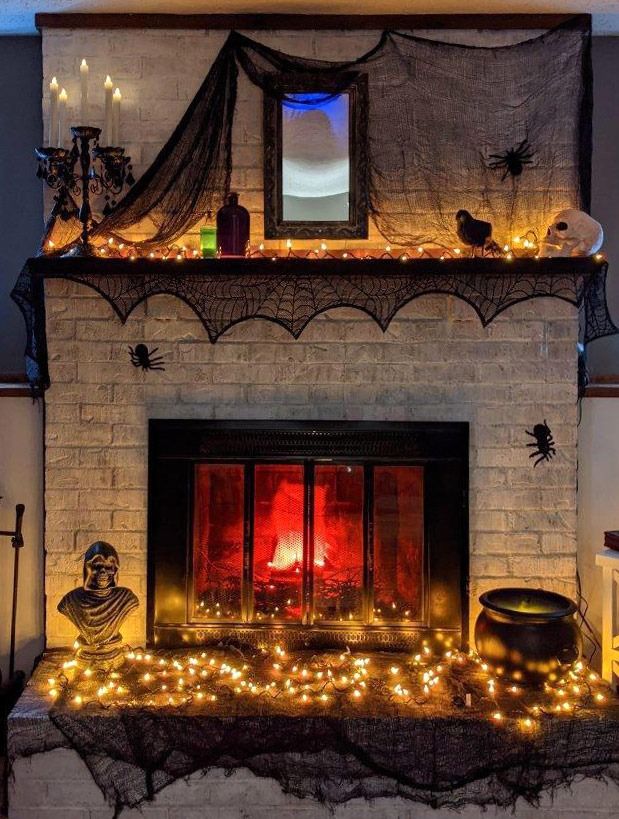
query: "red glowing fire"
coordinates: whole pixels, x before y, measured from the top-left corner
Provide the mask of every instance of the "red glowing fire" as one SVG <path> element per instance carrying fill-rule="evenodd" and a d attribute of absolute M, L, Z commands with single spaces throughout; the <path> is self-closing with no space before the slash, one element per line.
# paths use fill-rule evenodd
<path fill-rule="evenodd" d="M 303 536 L 302 532 L 291 531 L 278 538 L 273 558 L 267 565 L 274 570 L 283 571 L 301 567 L 303 559 Z M 318 536 L 314 538 L 314 565 L 320 568 L 324 567 L 326 556 L 330 548 L 329 544 Z"/>
<path fill-rule="evenodd" d="M 308 532 L 305 466 L 301 464 L 282 463 L 254 465 L 253 539 L 251 544 L 252 620 L 297 621 L 308 614 L 302 591 L 311 583 L 314 620 L 335 621 L 361 620 L 365 616 L 363 606 L 365 546 L 364 511 L 364 467 L 357 465 L 315 464 L 311 527 Z M 423 472 L 419 467 L 379 466 L 374 468 L 374 495 L 373 508 L 374 538 L 372 543 L 374 620 L 414 619 L 420 609 L 422 581 L 423 503 Z M 194 527 L 194 576 L 196 607 L 202 616 L 236 619 L 242 616 L 245 500 L 243 466 L 203 463 L 197 470 Z M 304 552 L 304 548 L 313 550 L 313 557 Z"/>
<path fill-rule="evenodd" d="M 267 561 L 267 566 L 277 571 L 287 571 L 294 570 L 300 573 L 303 563 L 303 553 L 304 539 L 302 529 L 286 528 L 293 521 L 298 521 L 303 515 L 303 486 L 299 483 L 294 483 L 282 479 L 273 496 L 270 527 L 276 538 L 274 552 L 271 560 Z M 323 568 L 330 549 L 329 543 L 318 533 L 314 534 L 314 566 Z M 323 520 L 325 515 L 326 497 L 325 487 L 316 486 L 314 500 L 315 515 L 317 520 Z"/>

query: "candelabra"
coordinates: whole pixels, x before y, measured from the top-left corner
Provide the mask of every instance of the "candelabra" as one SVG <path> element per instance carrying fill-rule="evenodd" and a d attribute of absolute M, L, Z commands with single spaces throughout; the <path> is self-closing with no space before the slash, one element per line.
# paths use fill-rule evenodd
<path fill-rule="evenodd" d="M 46 226 L 46 236 L 50 233 L 58 218 L 66 222 L 73 218 L 79 219 L 81 226 L 79 242 L 70 249 L 67 255 L 94 255 L 95 250 L 89 239 L 90 232 L 96 223 L 92 215 L 91 194 L 97 196 L 104 195 L 103 216 L 107 215 L 116 204 L 116 198 L 122 191 L 124 187 L 134 185 L 131 158 L 125 155 L 125 148 L 113 146 L 100 146 L 98 142 L 101 129 L 90 126 L 71 127 L 73 145 L 71 149 L 56 147 L 41 147 L 34 150 L 39 162 L 37 174 L 56 193 L 52 210 Z M 81 205 L 76 204 L 81 197 Z"/>

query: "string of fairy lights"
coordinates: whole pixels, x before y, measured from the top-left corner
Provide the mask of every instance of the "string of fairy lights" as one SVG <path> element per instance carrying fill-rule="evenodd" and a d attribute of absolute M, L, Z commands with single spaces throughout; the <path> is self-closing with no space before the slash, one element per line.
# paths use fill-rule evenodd
<path fill-rule="evenodd" d="M 474 652 L 461 652 L 446 641 L 438 648 L 423 642 L 420 652 L 412 655 L 358 654 L 351 652 L 292 653 L 280 645 L 261 648 L 248 654 L 231 645 L 192 652 L 128 650 L 122 668 L 111 672 L 83 666 L 75 659 L 67 660 L 47 682 L 47 696 L 58 706 L 76 710 L 128 708 L 206 709 L 254 699 L 268 707 L 290 711 L 328 711 L 361 708 L 370 703 L 379 710 L 426 709 L 435 712 L 449 708 L 482 716 L 495 723 L 524 732 L 538 731 L 546 720 L 572 717 L 584 710 L 603 706 L 609 697 L 608 685 L 581 659 L 558 675 L 550 673 L 542 686 L 532 687 L 517 683 L 499 668 L 491 668 Z M 284 252 L 261 243 L 256 247 L 248 247 L 245 258 L 286 259 L 332 259 L 345 260 L 388 259 L 404 262 L 425 258 L 445 260 L 462 258 L 471 253 L 470 248 L 421 245 L 415 248 L 344 249 L 333 249 L 324 241 L 311 248 L 296 249 L 289 238 Z M 140 258 L 182 262 L 202 259 L 200 250 L 184 244 L 146 250 L 142 247 L 111 236 L 96 247 L 100 257 L 134 260 Z M 484 255 L 509 261 L 518 258 L 540 258 L 536 232 L 528 231 L 502 247 L 496 247 Z M 44 251 L 51 254 L 59 251 L 49 240 Z M 597 262 L 605 259 L 602 254 L 594 255 Z"/>
<path fill-rule="evenodd" d="M 250 656 L 232 645 L 193 652 L 128 650 L 122 668 L 107 672 L 80 665 L 76 659 L 67 660 L 47 682 L 47 696 L 58 706 L 74 710 L 137 708 L 197 709 L 207 714 L 217 703 L 228 710 L 233 702 L 254 701 L 280 712 L 333 712 L 370 705 L 382 712 L 418 709 L 442 712 L 449 707 L 524 732 L 538 731 L 546 720 L 573 716 L 584 710 L 603 706 L 610 692 L 605 682 L 582 659 L 558 674 L 550 674 L 542 686 L 534 687 L 517 684 L 498 668 L 491 668 L 473 651 L 468 653 L 452 648 L 448 639 L 439 653 L 424 642 L 420 652 L 412 655 L 375 653 L 357 654 L 349 650 L 293 653 L 280 645 L 253 650 Z"/>
<path fill-rule="evenodd" d="M 418 259 L 436 259 L 440 261 L 465 258 L 471 254 L 471 249 L 466 247 L 450 247 L 434 244 L 424 244 L 410 248 L 394 248 L 388 243 L 383 248 L 333 249 L 325 240 L 310 248 L 295 248 L 293 240 L 287 239 L 285 251 L 268 246 L 265 242 L 247 247 L 245 258 L 261 258 L 275 260 L 282 259 L 333 259 L 350 261 L 380 259 L 406 262 Z M 201 250 L 188 244 L 173 244 L 154 249 L 131 243 L 115 237 L 109 237 L 96 245 L 96 251 L 102 258 L 143 259 L 184 262 L 202 260 Z M 481 251 L 479 258 L 501 258 L 508 262 L 520 258 L 539 259 L 539 242 L 535 231 L 529 230 L 522 235 L 514 236 L 511 244 L 497 245 Z M 49 239 L 44 247 L 47 254 L 56 254 L 60 249 Z M 598 252 L 594 258 L 600 262 L 606 257 Z M 221 258 L 221 253 L 217 252 L 214 258 Z"/>

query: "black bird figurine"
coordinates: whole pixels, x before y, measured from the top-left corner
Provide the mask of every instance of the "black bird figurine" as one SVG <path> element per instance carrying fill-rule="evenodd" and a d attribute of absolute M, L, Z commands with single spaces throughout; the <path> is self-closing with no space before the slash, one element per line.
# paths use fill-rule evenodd
<path fill-rule="evenodd" d="M 457 235 L 462 242 L 472 248 L 472 255 L 475 255 L 475 249 L 485 247 L 492 234 L 492 225 L 488 222 L 476 219 L 466 210 L 462 209 L 456 213 Z"/>

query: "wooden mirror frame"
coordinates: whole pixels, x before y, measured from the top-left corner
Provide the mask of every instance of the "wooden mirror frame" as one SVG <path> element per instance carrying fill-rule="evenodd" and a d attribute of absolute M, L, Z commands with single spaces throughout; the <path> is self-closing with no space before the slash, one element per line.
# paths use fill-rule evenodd
<path fill-rule="evenodd" d="M 306 75 L 301 79 L 275 81 L 272 94 L 264 93 L 264 232 L 266 238 L 326 238 L 333 239 L 368 238 L 367 175 L 368 90 L 367 75 L 358 73 L 343 73 L 335 76 Z M 350 164 L 349 219 L 345 221 L 285 221 L 283 216 L 282 169 L 283 150 L 282 141 L 282 101 L 285 94 L 298 93 L 347 93 L 349 97 L 349 158 Z"/>

